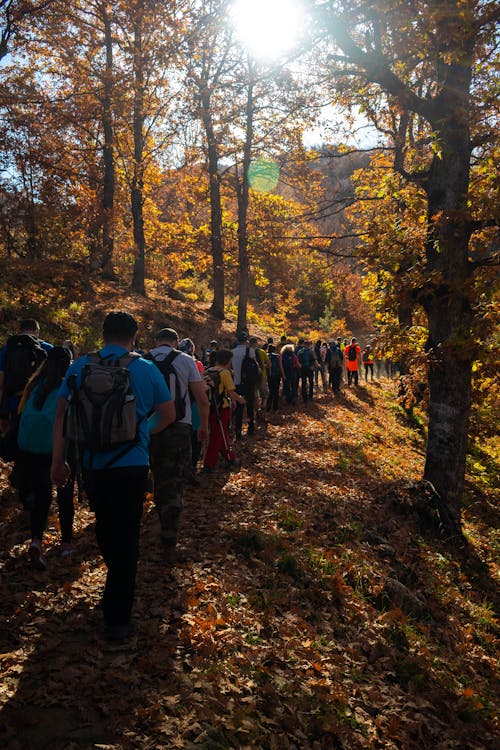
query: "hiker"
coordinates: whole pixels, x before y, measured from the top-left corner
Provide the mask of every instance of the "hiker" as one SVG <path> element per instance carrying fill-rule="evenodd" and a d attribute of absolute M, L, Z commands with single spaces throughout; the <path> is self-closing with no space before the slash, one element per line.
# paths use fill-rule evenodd
<path fill-rule="evenodd" d="M 46 357 L 47 353 L 53 346 L 49 343 L 40 339 L 40 325 L 35 319 L 27 319 L 22 321 L 19 327 L 19 333 L 9 338 L 4 346 L 0 350 L 0 419 L 5 420 L 16 420 L 19 405 L 23 391 L 29 379 Z"/>
<path fill-rule="evenodd" d="M 201 423 L 199 410 L 197 402 L 190 393 L 191 410 L 192 414 L 191 427 L 191 462 L 193 473 L 190 480 L 190 484 L 196 484 L 195 476 L 199 459 L 201 455 L 203 444 L 198 437 L 198 431 Z M 202 378 L 204 373 L 204 368 L 202 362 L 196 358 L 196 350 L 194 342 L 188 338 L 180 340 L 178 349 L 192 357 L 199 372 Z"/>
<path fill-rule="evenodd" d="M 293 405 L 296 403 L 298 394 L 298 371 L 300 368 L 300 364 L 296 355 L 292 344 L 285 344 L 281 349 L 279 357 L 281 374 L 283 381 L 283 395 L 287 403 Z"/>
<path fill-rule="evenodd" d="M 106 639 L 122 643 L 131 633 L 131 616 L 139 551 L 139 532 L 149 465 L 149 435 L 161 432 L 175 419 L 175 408 L 165 381 L 156 366 L 133 352 L 138 327 L 135 319 L 126 312 L 112 312 L 105 317 L 102 330 L 104 346 L 100 351 L 79 358 L 69 367 L 59 393 L 53 436 L 52 481 L 59 487 L 64 487 L 70 478 L 71 471 L 65 459 L 66 441 L 62 430 L 68 411 L 68 437 L 75 440 L 78 460 L 82 464 L 84 483 L 91 507 L 95 513 L 97 542 L 107 568 L 107 574 L 102 603 Z M 105 394 L 104 385 L 109 385 L 110 398 L 104 403 L 102 419 L 98 421 L 99 412 L 92 404 L 96 396 Z M 95 423 L 96 429 L 89 434 L 82 423 L 83 413 Z M 96 393 L 100 383 L 102 393 Z M 118 401 L 118 408 L 112 407 Z"/>
<path fill-rule="evenodd" d="M 355 386 L 358 386 L 359 382 L 359 377 L 358 373 L 361 356 L 360 348 L 357 344 L 356 338 L 353 337 L 350 344 L 344 348 L 344 359 L 347 371 L 348 379 L 348 387 L 354 381 Z"/>
<path fill-rule="evenodd" d="M 222 349 L 217 352 L 215 366 L 206 371 L 205 376 L 211 387 L 209 423 L 209 440 L 205 455 L 203 472 L 208 474 L 212 473 L 216 466 L 220 454 L 226 459 L 228 469 L 238 465 L 234 452 L 230 446 L 229 427 L 231 416 L 230 399 L 243 408 L 245 404 L 245 398 L 237 392 L 231 373 L 233 354 L 232 350 Z"/>
<path fill-rule="evenodd" d="M 329 374 L 329 380 L 333 393 L 336 394 L 340 393 L 340 387 L 342 376 L 342 370 L 344 359 L 338 343 L 331 339 L 326 355 L 326 362 Z"/>
<path fill-rule="evenodd" d="M 364 366 L 365 374 L 365 381 L 368 382 L 368 370 L 371 374 L 371 382 L 375 381 L 374 380 L 374 357 L 373 350 L 371 346 L 367 345 L 363 351 L 362 358 Z"/>
<path fill-rule="evenodd" d="M 314 387 L 314 376 L 316 365 L 316 361 L 312 347 L 312 341 L 304 341 L 303 346 L 298 350 L 297 355 L 300 365 L 301 393 L 304 404 L 313 399 Z"/>
<path fill-rule="evenodd" d="M 268 411 L 270 410 L 277 411 L 279 407 L 279 393 L 281 377 L 282 377 L 280 366 L 280 358 L 276 351 L 276 347 L 272 344 L 268 344 L 268 349 L 267 351 L 270 363 L 270 366 L 267 372 L 269 394 L 266 407 Z"/>
<path fill-rule="evenodd" d="M 327 349 L 326 344 L 319 339 L 314 346 L 314 354 L 316 362 L 314 377 L 315 381 L 316 392 L 318 391 L 319 381 L 319 377 L 321 376 L 323 391 L 325 394 L 327 391 L 325 358 Z"/>
<path fill-rule="evenodd" d="M 209 345 L 207 349 L 205 350 L 203 359 L 203 363 L 205 367 L 212 367 L 215 363 L 215 359 L 216 353 L 218 349 L 218 343 L 216 340 L 212 340 Z"/>
<path fill-rule="evenodd" d="M 265 410 L 269 394 L 269 390 L 267 374 L 270 366 L 270 362 L 268 354 L 265 349 L 258 346 L 258 339 L 252 336 L 249 340 L 249 345 L 254 349 L 256 360 L 260 370 L 260 376 L 256 384 L 256 394 L 259 398 L 259 413 Z"/>
<path fill-rule="evenodd" d="M 42 550 L 42 542 L 52 498 L 52 486 L 50 476 L 52 445 L 52 432 L 55 418 L 58 394 L 63 378 L 72 360 L 71 352 L 66 347 L 54 346 L 48 350 L 47 357 L 40 367 L 30 379 L 24 390 L 19 407 L 18 453 L 17 457 L 22 493 L 31 498 L 29 513 L 30 517 L 31 540 L 28 551 L 32 567 L 38 570 L 45 570 L 47 566 Z M 70 558 L 75 550 L 72 541 L 74 513 L 73 497 L 75 472 L 73 462 L 70 462 L 72 468 L 70 479 L 66 485 L 57 489 L 57 500 L 61 539 L 61 557 Z"/>
<path fill-rule="evenodd" d="M 48 351 L 52 348 L 51 344 L 40 339 L 40 327 L 38 321 L 34 319 L 25 319 L 20 324 L 18 334 L 11 336 L 0 350 L 0 432 L 2 436 L 1 454 L 5 460 L 13 460 L 14 464 L 9 478 L 12 486 L 18 489 L 20 500 L 25 510 L 30 510 L 31 498 L 25 494 L 21 486 L 20 470 L 17 461 L 17 444 L 18 410 L 23 392 L 30 378 L 46 358 Z"/>
<path fill-rule="evenodd" d="M 246 435 L 252 435 L 255 431 L 254 412 L 255 390 L 257 382 L 261 374 L 257 363 L 254 349 L 249 346 L 247 331 L 237 331 L 237 344 L 232 351 L 233 355 L 232 365 L 233 369 L 233 376 L 236 392 L 243 397 L 244 401 L 237 401 L 234 417 L 236 440 L 242 440 L 243 415 L 246 403 L 248 425 Z"/>
<path fill-rule="evenodd" d="M 157 366 L 165 379 L 174 402 L 176 413 L 176 420 L 162 431 L 152 436 L 150 443 L 150 458 L 154 484 L 154 502 L 160 518 L 161 536 L 167 562 L 173 562 L 181 513 L 183 491 L 192 476 L 191 453 L 191 442 L 192 416 L 189 392 L 193 395 L 198 407 L 200 423 L 197 436 L 200 443 L 208 438 L 208 421 L 209 405 L 204 381 L 192 357 L 177 349 L 178 337 L 175 329 L 163 328 L 156 335 L 155 347 L 147 355 Z"/>

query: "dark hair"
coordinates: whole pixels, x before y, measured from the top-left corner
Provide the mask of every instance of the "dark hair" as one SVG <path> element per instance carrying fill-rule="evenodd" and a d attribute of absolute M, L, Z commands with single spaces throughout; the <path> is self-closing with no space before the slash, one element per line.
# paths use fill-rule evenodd
<path fill-rule="evenodd" d="M 26 319 L 20 322 L 20 331 L 21 333 L 30 331 L 39 330 L 39 325 L 37 319 Z"/>
<path fill-rule="evenodd" d="M 276 349 L 275 345 L 270 343 L 269 345 L 268 343 L 268 350 L 267 348 L 268 353 L 274 353 Z"/>
<path fill-rule="evenodd" d="M 215 354 L 215 363 L 221 365 L 227 365 L 231 360 L 233 356 L 233 351 L 226 349 L 219 349 Z"/>
<path fill-rule="evenodd" d="M 102 329 L 104 341 L 109 342 L 114 340 L 119 341 L 127 341 L 132 338 L 138 329 L 138 325 L 134 317 L 126 312 L 119 311 L 109 313 L 104 320 Z"/>
<path fill-rule="evenodd" d="M 51 391 L 59 387 L 64 376 L 72 360 L 71 351 L 65 347 L 55 346 L 48 351 L 47 356 L 40 368 L 34 374 L 28 384 L 31 392 L 37 384 L 41 384 L 35 400 L 35 407 L 41 409 Z"/>
<path fill-rule="evenodd" d="M 161 340 L 172 342 L 178 340 L 178 336 L 177 332 L 173 329 L 169 328 L 162 328 L 155 336 L 156 340 L 163 341 Z"/>

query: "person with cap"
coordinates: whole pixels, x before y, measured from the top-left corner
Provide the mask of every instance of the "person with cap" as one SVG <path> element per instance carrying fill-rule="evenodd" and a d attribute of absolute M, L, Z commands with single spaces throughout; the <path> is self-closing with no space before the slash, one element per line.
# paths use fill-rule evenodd
<path fill-rule="evenodd" d="M 254 412 L 255 390 L 255 383 L 246 382 L 242 374 L 242 368 L 244 361 L 247 357 L 256 362 L 256 357 L 254 349 L 249 346 L 247 331 L 237 331 L 237 344 L 233 350 L 233 376 L 236 392 L 242 396 L 246 402 L 247 418 L 248 422 L 247 431 L 247 435 L 252 435 L 255 431 Z M 245 407 L 245 403 L 237 403 L 234 415 L 235 431 L 236 439 L 241 441 L 242 437 L 243 416 Z M 257 367 L 257 374 L 261 373 Z"/>
<path fill-rule="evenodd" d="M 197 433 L 198 440 L 202 442 L 208 439 L 208 427 L 209 407 L 206 386 L 192 356 L 178 349 L 178 336 L 174 329 L 164 328 L 156 334 L 155 346 L 147 355 L 158 367 L 165 377 L 176 406 L 176 420 L 164 430 L 151 438 L 150 447 L 150 455 L 154 486 L 154 501 L 160 518 L 161 536 L 167 562 L 174 562 L 184 487 L 192 480 L 192 413 L 190 392 L 197 404 L 200 422 Z"/>

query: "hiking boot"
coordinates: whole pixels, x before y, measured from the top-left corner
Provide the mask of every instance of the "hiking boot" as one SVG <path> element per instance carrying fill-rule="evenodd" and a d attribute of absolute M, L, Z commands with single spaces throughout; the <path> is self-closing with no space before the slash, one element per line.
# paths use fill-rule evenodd
<path fill-rule="evenodd" d="M 34 539 L 30 544 L 28 552 L 32 568 L 36 570 L 42 571 L 46 570 L 47 566 L 46 562 L 44 558 L 41 553 L 41 543 L 38 539 Z"/>

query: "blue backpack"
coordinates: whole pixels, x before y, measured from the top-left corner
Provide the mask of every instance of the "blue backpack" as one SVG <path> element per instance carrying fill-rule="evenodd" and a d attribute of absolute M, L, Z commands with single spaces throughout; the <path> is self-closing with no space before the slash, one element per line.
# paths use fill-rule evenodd
<path fill-rule="evenodd" d="M 18 445 L 21 450 L 31 453 L 48 455 L 52 453 L 52 434 L 58 398 L 58 388 L 53 389 L 46 398 L 41 408 L 36 408 L 35 401 L 39 386 L 36 386 L 30 395 L 24 407 L 20 417 L 18 436 Z"/>

